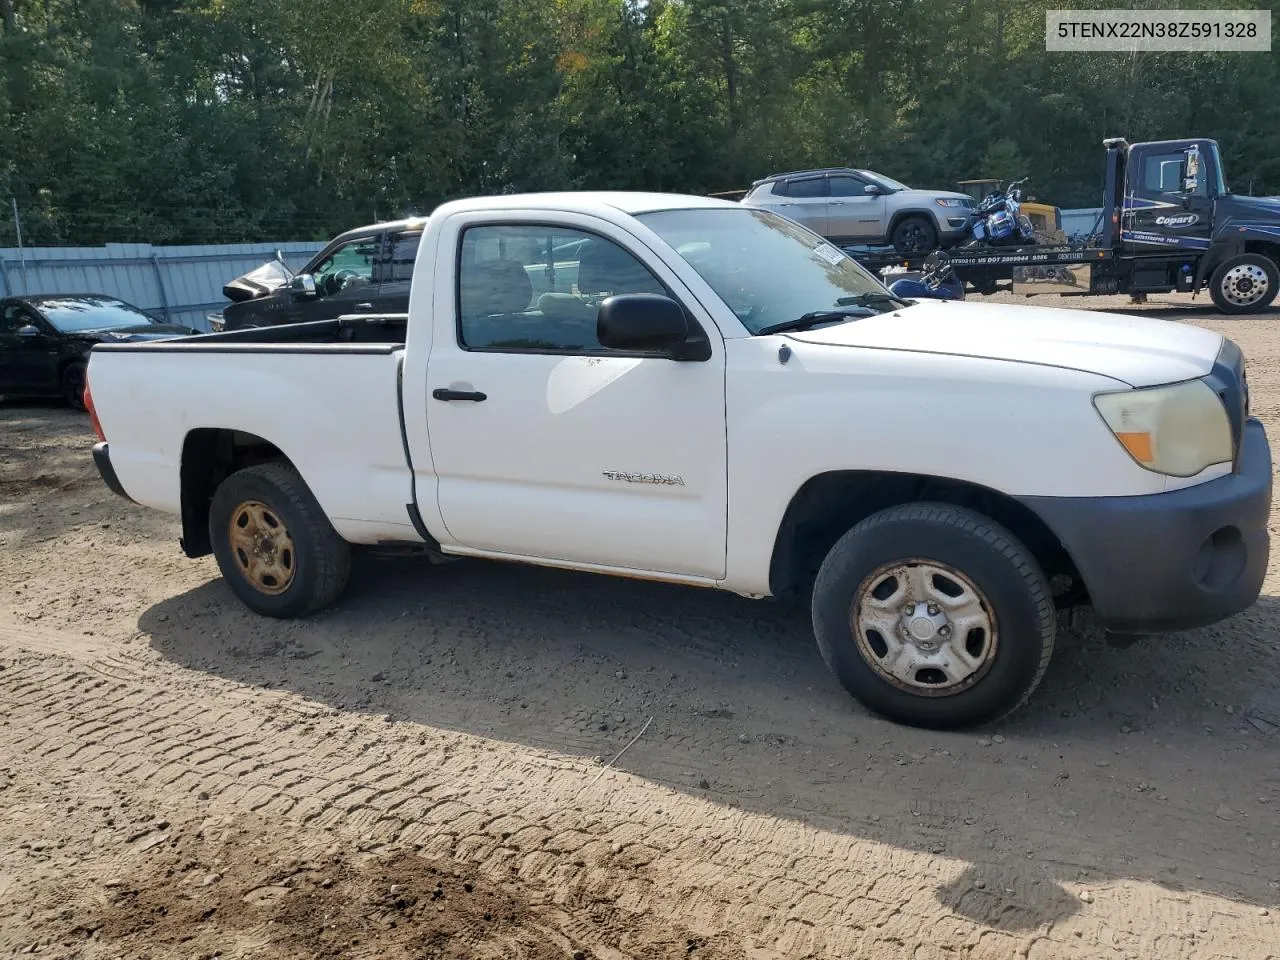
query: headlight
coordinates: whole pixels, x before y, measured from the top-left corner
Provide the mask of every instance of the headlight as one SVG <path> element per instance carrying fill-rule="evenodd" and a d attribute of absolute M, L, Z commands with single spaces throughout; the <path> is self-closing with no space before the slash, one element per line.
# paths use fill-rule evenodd
<path fill-rule="evenodd" d="M 1103 419 L 1130 456 L 1142 466 L 1158 473 L 1180 477 L 1194 476 L 1210 465 L 1230 461 L 1233 455 L 1231 429 L 1225 408 L 1210 386 L 1199 379 L 1170 385 L 1094 395 L 1093 402 Z"/>
<path fill-rule="evenodd" d="M 954 198 L 936 198 L 935 203 L 943 207 L 956 207 L 965 206 L 964 201 Z"/>

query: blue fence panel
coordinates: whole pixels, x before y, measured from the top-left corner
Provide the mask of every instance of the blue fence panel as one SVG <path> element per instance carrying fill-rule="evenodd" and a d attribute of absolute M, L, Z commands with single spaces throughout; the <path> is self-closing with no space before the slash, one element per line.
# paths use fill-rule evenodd
<path fill-rule="evenodd" d="M 292 270 L 298 270 L 325 245 L 321 242 L 301 242 L 183 246 L 161 246 L 111 243 L 97 248 L 71 247 L 0 248 L 0 296 L 64 293 L 100 293 L 120 298 L 174 322 L 208 331 L 210 314 L 219 314 L 228 302 L 220 290 L 226 282 L 280 255 Z"/>

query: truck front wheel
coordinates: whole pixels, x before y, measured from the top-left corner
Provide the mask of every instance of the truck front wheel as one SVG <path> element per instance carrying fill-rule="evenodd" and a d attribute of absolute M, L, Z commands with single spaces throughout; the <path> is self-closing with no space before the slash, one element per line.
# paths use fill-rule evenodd
<path fill-rule="evenodd" d="M 1251 253 L 1231 257 L 1223 261 L 1214 271 L 1210 279 L 1210 294 L 1215 305 L 1223 312 L 1229 314 L 1240 314 L 1258 312 L 1266 309 L 1275 298 L 1280 287 L 1280 274 L 1275 263 L 1266 256 Z"/>
<path fill-rule="evenodd" d="M 940 503 L 917 503 L 888 508 L 857 524 L 836 542 L 820 568 L 812 599 L 813 626 L 822 655 L 843 686 L 866 707 L 898 722 L 931 728 L 952 728 L 996 720 L 1024 703 L 1041 680 L 1052 653 L 1056 629 L 1055 613 L 1046 579 L 1030 552 L 1007 530 L 973 510 Z"/>
<path fill-rule="evenodd" d="M 938 231 L 926 217 L 915 215 L 906 217 L 899 222 L 892 231 L 891 242 L 898 254 L 904 256 L 923 256 L 938 248 Z"/>
<path fill-rule="evenodd" d="M 221 574 L 238 598 L 255 613 L 284 619 L 305 616 L 333 603 L 346 587 L 350 563 L 350 546 L 337 533 L 300 476 L 290 467 L 277 463 L 266 463 L 240 470 L 227 477 L 215 491 L 210 507 L 209 522 L 210 539 Z"/>

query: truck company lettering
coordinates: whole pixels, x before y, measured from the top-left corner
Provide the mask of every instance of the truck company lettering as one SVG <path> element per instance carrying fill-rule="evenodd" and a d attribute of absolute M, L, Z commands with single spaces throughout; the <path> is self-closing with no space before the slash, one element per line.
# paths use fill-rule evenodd
<path fill-rule="evenodd" d="M 1168 226 L 1182 226 L 1191 225 L 1197 223 L 1200 219 L 1198 214 L 1181 214 L 1183 215 L 1159 216 L 1154 221 L 1155 225 Z"/>

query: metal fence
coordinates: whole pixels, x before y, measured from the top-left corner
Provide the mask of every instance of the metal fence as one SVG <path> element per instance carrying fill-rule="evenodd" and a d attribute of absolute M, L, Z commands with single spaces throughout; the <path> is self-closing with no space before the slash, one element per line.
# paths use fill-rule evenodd
<path fill-rule="evenodd" d="M 30 294 L 67 293 L 102 293 L 130 302 L 167 320 L 202 330 L 209 330 L 208 315 L 219 313 L 228 303 L 220 289 L 228 281 L 278 255 L 295 271 L 324 246 L 323 242 L 273 243 L 188 246 L 161 246 L 111 243 L 97 248 L 66 247 L 0 248 L 0 297 Z"/>

